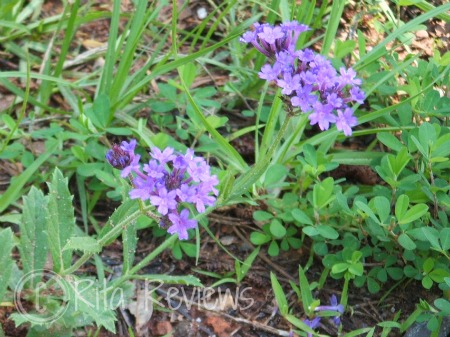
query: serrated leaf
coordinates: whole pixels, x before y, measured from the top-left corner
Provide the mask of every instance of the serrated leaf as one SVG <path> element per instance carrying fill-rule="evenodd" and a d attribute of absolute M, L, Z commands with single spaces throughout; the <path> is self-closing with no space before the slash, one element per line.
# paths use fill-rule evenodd
<path fill-rule="evenodd" d="M 5 293 L 9 283 L 13 268 L 13 261 L 11 257 L 11 252 L 14 245 L 13 234 L 10 228 L 5 228 L 0 231 L 0 271 L 1 269 L 0 276 L 0 303 Z"/>
<path fill-rule="evenodd" d="M 88 236 L 84 236 L 82 237 L 74 237 L 70 238 L 66 245 L 64 246 L 62 250 L 64 251 L 69 250 L 79 250 L 88 253 L 97 253 L 101 251 L 101 247 L 96 240 Z"/>
<path fill-rule="evenodd" d="M 67 300 L 68 311 L 72 310 L 74 312 L 80 312 L 86 315 L 95 321 L 96 325 L 99 327 L 103 326 L 108 330 L 115 333 L 115 319 L 114 308 L 109 307 L 109 301 L 99 300 L 99 296 L 106 296 L 98 286 L 92 279 L 87 279 L 77 278 L 74 274 L 69 278 L 60 278 L 59 280 L 64 287 Z"/>
<path fill-rule="evenodd" d="M 20 224 L 20 230 L 21 234 L 20 239 L 19 248 L 24 274 L 42 269 L 44 267 L 47 257 L 48 246 L 46 230 L 46 211 L 48 203 L 48 198 L 44 196 L 43 192 L 32 186 L 27 196 L 23 196 L 23 203 L 22 220 Z"/>
<path fill-rule="evenodd" d="M 52 181 L 48 184 L 49 188 L 48 205 L 46 216 L 48 242 L 53 261 L 53 267 L 54 271 L 59 272 L 70 266 L 72 255 L 71 251 L 67 250 L 63 252 L 62 249 L 67 243 L 72 236 L 75 226 L 75 222 L 74 211 L 72 203 L 72 198 L 67 185 L 67 178 L 64 178 L 61 172 L 56 168 L 52 176 Z"/>
<path fill-rule="evenodd" d="M 122 203 L 113 213 L 109 219 L 107 223 L 102 229 L 99 236 L 99 240 L 105 237 L 112 229 L 114 227 L 122 221 L 133 214 L 139 210 L 139 205 L 136 200 L 132 199 L 133 200 L 128 200 Z M 117 235 L 108 239 L 103 245 L 108 245 L 114 241 L 120 234 L 119 232 Z"/>
<path fill-rule="evenodd" d="M 126 274 L 131 267 L 134 261 L 137 243 L 137 232 L 136 225 L 137 224 L 133 223 L 129 225 L 124 229 L 122 233 L 123 251 L 123 274 Z"/>

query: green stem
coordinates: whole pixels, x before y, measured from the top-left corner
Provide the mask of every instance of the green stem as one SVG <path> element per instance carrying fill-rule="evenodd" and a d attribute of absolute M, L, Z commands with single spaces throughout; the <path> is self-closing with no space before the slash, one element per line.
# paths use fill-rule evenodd
<path fill-rule="evenodd" d="M 125 229 L 130 224 L 134 222 L 140 216 L 146 213 L 143 213 L 139 210 L 134 212 L 128 216 L 124 218 L 107 233 L 101 238 L 98 241 L 99 246 L 102 247 L 106 245 L 110 240 L 120 235 L 121 231 Z M 61 272 L 61 275 L 67 275 L 72 273 L 79 269 L 79 268 L 95 254 L 91 252 L 86 252 L 70 267 Z"/>
<path fill-rule="evenodd" d="M 129 279 L 140 270 L 147 265 L 161 253 L 166 249 L 172 246 L 174 242 L 178 239 L 178 235 L 174 234 L 167 239 L 142 260 L 132 268 L 130 269 L 128 273 L 114 280 L 108 289 L 113 289 L 115 288 L 125 281 Z"/>
<path fill-rule="evenodd" d="M 267 152 L 262 159 L 255 164 L 252 168 L 238 179 L 237 178 L 234 190 L 230 195 L 230 199 L 237 197 L 240 197 L 249 190 L 249 189 L 261 176 L 267 169 L 272 159 L 273 155 L 281 142 L 287 130 L 289 124 L 290 118 L 289 112 L 280 128 L 274 141 L 269 148 Z"/>

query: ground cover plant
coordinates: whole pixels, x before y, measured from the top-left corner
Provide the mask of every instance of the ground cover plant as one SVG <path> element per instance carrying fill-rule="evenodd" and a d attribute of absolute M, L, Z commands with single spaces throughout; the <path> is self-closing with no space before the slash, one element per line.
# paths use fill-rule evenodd
<path fill-rule="evenodd" d="M 450 332 L 450 233 L 449 212 L 450 96 L 450 3 L 435 1 L 269 1 L 255 2 L 79 1 L 1 0 L 0 5 L 0 189 L 0 336 L 403 336 L 447 336 Z"/>

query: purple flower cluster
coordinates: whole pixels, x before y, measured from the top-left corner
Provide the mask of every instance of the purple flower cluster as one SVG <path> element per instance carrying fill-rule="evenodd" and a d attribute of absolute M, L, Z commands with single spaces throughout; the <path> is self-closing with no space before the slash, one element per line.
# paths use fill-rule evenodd
<path fill-rule="evenodd" d="M 155 147 L 151 149 L 149 162 L 144 164 L 141 172 L 140 156 L 134 153 L 136 142 L 133 138 L 129 143 L 124 141 L 120 145 L 115 145 L 106 153 L 106 158 L 112 166 L 122 170 L 121 177 L 131 177 L 134 188 L 129 192 L 131 199 L 149 200 L 161 215 L 160 222 L 161 227 L 166 228 L 170 234 L 178 233 L 180 239 L 184 240 L 188 238 L 187 230 L 197 226 L 197 221 L 189 218 L 189 210 L 181 205 L 185 203 L 192 203 L 198 212 L 205 212 L 206 206 L 214 206 L 219 191 L 214 187 L 218 184 L 218 178 L 210 173 L 210 167 L 203 158 L 194 156 L 194 150 L 188 149 L 185 155 L 175 153 L 173 148 L 168 147 L 162 151 Z"/>
<path fill-rule="evenodd" d="M 330 305 L 326 306 L 318 306 L 313 310 L 317 312 L 324 311 L 335 311 L 339 313 L 339 315 L 333 317 L 333 323 L 337 326 L 341 325 L 341 320 L 340 316 L 344 313 L 344 308 L 342 304 L 338 304 L 338 300 L 336 296 L 333 294 L 330 298 Z M 313 320 L 305 319 L 303 321 L 306 325 L 312 329 L 319 327 L 321 319 L 321 317 L 315 317 Z M 312 334 L 308 333 L 308 337 L 312 336 Z"/>
<path fill-rule="evenodd" d="M 338 73 L 329 60 L 310 49 L 296 50 L 296 43 L 300 33 L 309 30 L 308 26 L 292 21 L 276 26 L 254 23 L 254 30 L 244 33 L 239 41 L 252 44 L 259 51 L 268 57 L 272 62 L 264 65 L 259 73 L 259 77 L 266 80 L 275 82 L 282 90 L 282 94 L 288 96 L 293 107 L 297 107 L 304 113 L 310 113 L 309 118 L 311 125 L 317 124 L 321 130 L 327 130 L 332 122 L 336 124 L 337 129 L 342 131 L 348 136 L 352 134 L 352 127 L 357 125 L 357 120 L 353 113 L 353 109 L 348 105 L 356 102 L 362 104 L 365 98 L 365 94 L 360 88 L 361 80 L 356 77 L 356 73 L 352 68 L 346 69 L 342 67 Z"/>

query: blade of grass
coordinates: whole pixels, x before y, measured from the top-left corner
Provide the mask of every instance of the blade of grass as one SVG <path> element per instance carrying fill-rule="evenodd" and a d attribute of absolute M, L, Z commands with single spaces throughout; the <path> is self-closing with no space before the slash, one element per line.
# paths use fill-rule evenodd
<path fill-rule="evenodd" d="M 390 34 L 381 42 L 377 45 L 368 53 L 360 58 L 360 59 L 354 66 L 354 70 L 360 70 L 367 66 L 381 57 L 380 52 L 384 54 L 383 50 L 386 46 L 389 43 L 396 39 L 404 33 L 413 30 L 417 26 L 425 21 L 445 12 L 450 10 L 450 3 L 447 3 L 431 10 L 410 21 L 404 25 L 400 27 Z"/>
<path fill-rule="evenodd" d="M 56 151 L 58 144 L 57 142 L 52 142 L 48 147 L 47 151 L 42 154 L 24 171 L 13 181 L 5 192 L 0 198 L 0 213 L 4 211 L 7 208 L 20 197 L 23 193 L 22 188 L 30 179 L 46 160 Z"/>
<path fill-rule="evenodd" d="M 240 155 L 217 130 L 210 125 L 198 106 L 187 88 L 183 78 L 179 72 L 182 87 L 187 97 L 193 108 L 195 115 L 202 123 L 206 130 L 210 133 L 213 138 L 218 144 L 221 151 L 225 156 L 226 159 L 228 159 L 229 164 L 233 166 L 241 172 L 244 172 L 248 167 L 247 163 L 244 160 Z"/>
<path fill-rule="evenodd" d="M 326 28 L 325 35 L 321 51 L 321 55 L 329 55 L 332 44 L 336 37 L 336 34 L 339 24 L 345 5 L 346 0 L 339 0 L 337 1 L 333 1 L 329 21 Z"/>
<path fill-rule="evenodd" d="M 120 16 L 120 8 L 121 0 L 114 0 L 109 33 L 108 42 L 108 47 L 105 59 L 105 62 L 101 76 L 99 86 L 97 87 L 96 96 L 102 93 L 108 93 L 111 87 L 113 70 L 116 58 L 115 59 L 116 43 L 117 39 Z"/>

